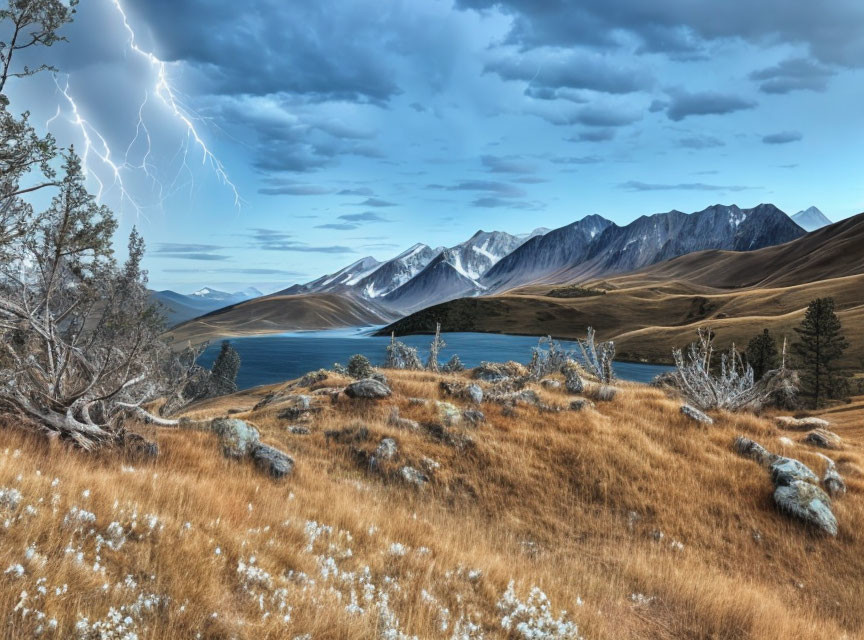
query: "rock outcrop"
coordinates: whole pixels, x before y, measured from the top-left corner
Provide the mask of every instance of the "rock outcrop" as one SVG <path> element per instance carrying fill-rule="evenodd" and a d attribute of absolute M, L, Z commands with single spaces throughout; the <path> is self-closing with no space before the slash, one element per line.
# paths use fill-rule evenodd
<path fill-rule="evenodd" d="M 714 419 L 698 409 L 686 404 L 685 404 L 680 407 L 680 413 L 691 420 L 701 423 L 710 425 L 714 423 Z"/>
<path fill-rule="evenodd" d="M 368 378 L 350 384 L 345 388 L 344 392 L 349 398 L 356 399 L 379 399 L 388 397 L 393 393 L 388 385 L 376 379 Z"/>

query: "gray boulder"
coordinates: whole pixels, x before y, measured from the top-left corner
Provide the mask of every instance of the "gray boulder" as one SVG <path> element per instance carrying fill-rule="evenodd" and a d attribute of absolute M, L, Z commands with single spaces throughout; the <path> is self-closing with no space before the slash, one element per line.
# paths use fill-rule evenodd
<path fill-rule="evenodd" d="M 396 456 L 398 449 L 396 441 L 392 438 L 383 438 L 378 445 L 375 451 L 375 458 L 381 460 L 391 460 Z"/>
<path fill-rule="evenodd" d="M 772 480 L 775 486 L 787 485 L 797 481 L 814 483 L 818 483 L 818 478 L 812 470 L 800 461 L 795 459 L 783 457 L 778 457 L 770 466 Z"/>
<path fill-rule="evenodd" d="M 602 384 L 593 390 L 593 396 L 597 401 L 608 402 L 613 401 L 618 392 L 617 388 L 613 386 Z"/>
<path fill-rule="evenodd" d="M 387 384 L 375 379 L 368 378 L 352 383 L 346 387 L 344 392 L 349 398 L 378 399 L 388 397 L 393 393 Z"/>
<path fill-rule="evenodd" d="M 482 411 L 476 410 L 466 410 L 462 412 L 462 416 L 469 424 L 476 425 L 480 423 L 485 422 L 485 415 Z"/>
<path fill-rule="evenodd" d="M 847 492 L 845 482 L 838 472 L 835 464 L 833 460 L 822 454 L 818 454 L 826 463 L 826 467 L 822 479 L 822 484 L 829 495 L 834 496 Z"/>
<path fill-rule="evenodd" d="M 574 371 L 568 371 L 566 374 L 565 383 L 565 387 L 568 393 L 575 394 L 579 394 L 583 393 L 585 388 L 584 381 L 578 373 Z"/>
<path fill-rule="evenodd" d="M 561 387 L 561 383 L 557 380 L 547 378 L 542 380 L 541 381 L 541 385 L 545 388 L 551 390 L 559 389 Z"/>
<path fill-rule="evenodd" d="M 788 416 L 781 416 L 776 418 L 777 425 L 782 429 L 798 431 L 807 431 L 815 429 L 824 429 L 831 425 L 828 421 L 814 417 L 796 418 Z"/>
<path fill-rule="evenodd" d="M 830 507 L 830 499 L 827 494 L 818 487 L 805 481 L 799 480 L 794 480 L 787 484 L 777 486 L 774 493 L 774 500 L 780 510 L 790 515 L 813 525 L 828 535 L 837 536 L 837 521 Z"/>
<path fill-rule="evenodd" d="M 275 478 L 281 478 L 291 474 L 293 472 L 295 464 L 293 459 L 283 452 L 268 445 L 258 443 L 252 447 L 250 453 L 253 460 L 257 467 L 271 476 Z"/>
<path fill-rule="evenodd" d="M 822 428 L 818 428 L 808 433 L 803 440 L 803 443 L 826 449 L 836 450 L 842 448 L 842 439 L 835 433 Z"/>
<path fill-rule="evenodd" d="M 394 406 L 391 410 L 388 420 L 388 424 L 399 429 L 402 429 L 415 431 L 419 429 L 420 425 L 416 421 L 400 417 L 400 412 L 398 407 Z"/>
<path fill-rule="evenodd" d="M 461 423 L 462 417 L 462 413 L 459 408 L 451 403 L 439 401 L 435 401 L 435 404 L 438 415 L 442 423 L 448 426 L 453 426 Z"/>
<path fill-rule="evenodd" d="M 764 467 L 768 467 L 780 457 L 769 452 L 756 442 L 742 436 L 736 438 L 733 446 L 738 454 L 748 458 L 757 462 Z"/>
<path fill-rule="evenodd" d="M 259 442 L 259 433 L 254 427 L 242 420 L 234 418 L 222 418 L 211 421 L 211 429 L 219 438 L 223 453 L 226 457 L 235 458 L 241 458 L 249 453 L 252 447 Z"/>
<path fill-rule="evenodd" d="M 466 387 L 464 392 L 467 399 L 476 404 L 482 403 L 484 398 L 484 394 L 483 390 L 479 385 L 475 384 L 471 384 Z"/>
<path fill-rule="evenodd" d="M 295 425 L 289 427 L 288 430 L 291 434 L 298 435 L 310 435 L 310 430 L 308 427 Z"/>
<path fill-rule="evenodd" d="M 409 466 L 403 466 L 400 470 L 400 474 L 403 480 L 408 483 L 419 487 L 425 485 L 428 481 L 428 476 L 414 468 Z"/>
<path fill-rule="evenodd" d="M 703 412 L 687 404 L 685 404 L 680 407 L 681 414 L 694 421 L 705 424 L 713 424 L 714 420 L 709 416 Z"/>

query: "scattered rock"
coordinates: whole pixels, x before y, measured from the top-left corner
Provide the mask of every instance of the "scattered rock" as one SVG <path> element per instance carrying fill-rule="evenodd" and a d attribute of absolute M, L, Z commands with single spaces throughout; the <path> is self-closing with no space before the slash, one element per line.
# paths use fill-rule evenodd
<path fill-rule="evenodd" d="M 572 400 L 569 406 L 570 410 L 575 411 L 581 411 L 587 408 L 594 408 L 595 404 L 589 400 L 583 398 Z"/>
<path fill-rule="evenodd" d="M 560 389 L 561 385 L 560 381 L 548 378 L 541 380 L 541 385 L 545 388 L 551 390 Z"/>
<path fill-rule="evenodd" d="M 817 483 L 819 479 L 811 469 L 798 460 L 790 458 L 778 456 L 771 464 L 770 468 L 772 480 L 776 486 L 783 485 L 787 485 L 799 481 Z"/>
<path fill-rule="evenodd" d="M 291 400 L 294 404 L 283 409 L 277 414 L 277 418 L 285 420 L 300 421 L 310 420 L 313 413 L 321 413 L 321 407 L 311 406 L 311 398 L 308 396 L 293 396 Z"/>
<path fill-rule="evenodd" d="M 473 446 L 473 440 L 465 434 L 449 431 L 444 425 L 437 423 L 422 423 L 422 428 L 429 436 L 449 446 L 459 449 L 464 449 Z"/>
<path fill-rule="evenodd" d="M 423 398 L 412 397 L 407 399 L 410 406 L 422 406 L 426 404 L 427 400 Z"/>
<path fill-rule="evenodd" d="M 418 430 L 420 425 L 416 421 L 400 417 L 399 408 L 395 406 L 391 408 L 390 415 L 388 419 L 388 424 L 394 427 L 407 430 Z"/>
<path fill-rule="evenodd" d="M 779 458 L 776 454 L 772 454 L 759 444 L 742 436 L 736 438 L 733 446 L 738 454 L 753 460 L 765 467 L 769 467 L 773 462 Z"/>
<path fill-rule="evenodd" d="M 829 495 L 833 496 L 845 493 L 847 489 L 844 481 L 837 470 L 833 460 L 822 454 L 817 454 L 826 461 L 826 467 L 822 479 L 822 484 Z"/>
<path fill-rule="evenodd" d="M 374 399 L 389 397 L 392 393 L 388 385 L 376 379 L 368 378 L 353 383 L 347 386 L 344 391 L 347 396 L 351 398 Z"/>
<path fill-rule="evenodd" d="M 122 446 L 127 456 L 133 460 L 140 461 L 157 458 L 159 453 L 159 448 L 157 443 L 148 440 L 136 433 L 126 432 L 122 438 Z"/>
<path fill-rule="evenodd" d="M 303 426 L 293 425 L 288 428 L 288 430 L 291 434 L 298 435 L 310 435 L 310 428 Z"/>
<path fill-rule="evenodd" d="M 382 373 L 376 370 L 369 378 L 379 381 L 385 385 L 389 386 L 389 381 L 387 377 Z"/>
<path fill-rule="evenodd" d="M 476 404 L 482 403 L 484 398 L 484 394 L 483 390 L 479 385 L 475 384 L 471 384 L 466 387 L 464 392 L 467 399 Z"/>
<path fill-rule="evenodd" d="M 211 421 L 211 429 L 219 437 L 223 453 L 226 457 L 235 458 L 241 458 L 249 453 L 251 448 L 259 442 L 259 433 L 254 427 L 242 420 L 234 418 L 222 418 Z"/>
<path fill-rule="evenodd" d="M 400 474 L 403 480 L 408 483 L 419 487 L 425 485 L 429 479 L 426 475 L 412 467 L 405 465 L 400 470 Z"/>
<path fill-rule="evenodd" d="M 375 458 L 381 460 L 391 460 L 396 456 L 398 449 L 396 441 L 392 438 L 383 438 L 380 442 L 375 451 Z"/>
<path fill-rule="evenodd" d="M 232 408 L 227 411 L 228 416 L 229 415 L 234 415 L 238 414 L 243 413 L 246 411 L 242 409 Z"/>
<path fill-rule="evenodd" d="M 485 415 L 482 411 L 478 410 L 466 410 L 462 412 L 462 416 L 469 424 L 476 425 L 480 423 L 485 422 Z"/>
<path fill-rule="evenodd" d="M 421 465 L 428 473 L 432 473 L 440 468 L 440 463 L 431 458 L 427 457 L 423 457 L 421 461 Z"/>
<path fill-rule="evenodd" d="M 283 452 L 268 445 L 258 443 L 252 447 L 250 453 L 253 460 L 260 469 L 275 478 L 281 478 L 291 474 L 293 471 L 295 464 L 293 459 Z"/>
<path fill-rule="evenodd" d="M 774 493 L 774 501 L 780 509 L 792 516 L 798 518 L 815 526 L 827 534 L 833 536 L 837 535 L 837 521 L 830 507 L 830 499 L 827 494 L 818 487 L 803 480 L 793 480 L 789 483 L 777 486 Z"/>
<path fill-rule="evenodd" d="M 558 413 L 564 410 L 563 407 L 556 405 L 552 405 L 540 402 L 536 406 L 540 412 L 547 413 Z"/>
<path fill-rule="evenodd" d="M 796 443 L 792 440 L 786 436 L 782 436 L 778 438 L 778 440 L 783 446 L 790 447 L 794 447 Z"/>
<path fill-rule="evenodd" d="M 582 378 L 575 370 L 566 370 L 565 387 L 568 393 L 575 394 L 580 394 L 584 392 L 585 388 L 584 380 Z"/>
<path fill-rule="evenodd" d="M 473 371 L 473 378 L 490 382 L 498 382 L 513 378 L 525 377 L 528 373 L 527 369 L 522 365 L 516 362 L 511 361 L 505 363 L 483 362 Z"/>
<path fill-rule="evenodd" d="M 830 426 L 829 422 L 820 418 L 808 417 L 797 419 L 793 417 L 786 416 L 776 417 L 776 424 L 782 429 L 798 431 L 807 431 L 815 429 L 825 429 Z"/>
<path fill-rule="evenodd" d="M 819 428 L 810 431 L 802 441 L 803 443 L 808 444 L 822 448 L 835 450 L 842 448 L 842 439 L 837 434 L 826 429 Z"/>
<path fill-rule="evenodd" d="M 462 418 L 462 414 L 459 408 L 452 404 L 447 402 L 436 401 L 435 404 L 439 418 L 446 426 L 453 426 L 461 423 Z"/>
<path fill-rule="evenodd" d="M 703 412 L 687 404 L 685 404 L 680 407 L 680 413 L 690 419 L 697 422 L 705 424 L 713 424 L 714 420 L 709 416 Z"/>

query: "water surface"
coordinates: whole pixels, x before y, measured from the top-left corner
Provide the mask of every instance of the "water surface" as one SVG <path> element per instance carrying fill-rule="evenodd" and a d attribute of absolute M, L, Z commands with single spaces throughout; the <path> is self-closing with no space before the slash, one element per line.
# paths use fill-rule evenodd
<path fill-rule="evenodd" d="M 279 382 L 299 377 L 308 371 L 332 367 L 335 362 L 345 364 L 352 354 L 360 353 L 368 357 L 375 366 L 383 364 L 389 338 L 368 335 L 374 328 L 352 328 L 352 329 L 256 336 L 231 339 L 231 343 L 240 355 L 242 362 L 237 382 L 240 389 Z M 440 360 L 443 364 L 454 354 L 458 354 L 464 365 L 469 368 L 479 365 L 481 361 L 515 361 L 526 363 L 531 359 L 531 348 L 538 344 L 537 337 L 476 333 L 445 333 L 443 337 L 448 346 L 441 351 Z M 666 366 L 624 362 L 615 362 L 615 373 L 621 379 L 639 382 L 649 382 L 655 376 L 670 369 Z M 429 335 L 416 335 L 399 338 L 405 343 L 416 348 L 424 362 L 431 339 Z M 209 368 L 219 351 L 219 343 L 215 342 L 208 347 L 199 360 L 200 364 Z M 578 349 L 574 342 L 560 341 L 565 348 Z"/>

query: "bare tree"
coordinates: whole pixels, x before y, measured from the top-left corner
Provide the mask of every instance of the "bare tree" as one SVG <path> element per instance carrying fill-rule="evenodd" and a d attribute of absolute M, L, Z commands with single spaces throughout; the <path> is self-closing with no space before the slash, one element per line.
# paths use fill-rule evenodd
<path fill-rule="evenodd" d="M 429 356 L 427 360 L 426 368 L 431 371 L 438 372 L 440 368 L 439 361 L 439 356 L 440 350 L 446 347 L 446 343 L 441 337 L 441 325 L 439 321 L 436 325 L 436 329 L 434 337 L 429 349 Z"/>
<path fill-rule="evenodd" d="M 410 347 L 402 342 L 395 339 L 395 333 L 391 333 L 391 343 L 386 348 L 386 356 L 384 368 L 397 369 L 418 370 L 423 368 L 422 363 L 418 355 L 416 348 Z"/>

